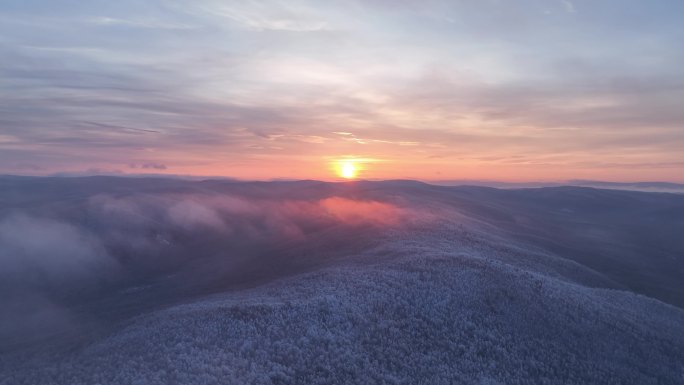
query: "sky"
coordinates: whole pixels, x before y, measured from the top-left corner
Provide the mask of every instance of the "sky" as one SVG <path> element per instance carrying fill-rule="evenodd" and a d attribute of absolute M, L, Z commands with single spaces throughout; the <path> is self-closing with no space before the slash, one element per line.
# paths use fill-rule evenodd
<path fill-rule="evenodd" d="M 575 179 L 684 182 L 684 2 L 680 0 L 367 0 L 363 1 L 75 0 L 1 0 L 0 5 L 0 173 L 25 175 L 124 174 L 162 174 L 233 177 L 243 179 L 336 179 L 340 162 L 353 162 L 360 178 L 377 179 L 544 181 Z"/>

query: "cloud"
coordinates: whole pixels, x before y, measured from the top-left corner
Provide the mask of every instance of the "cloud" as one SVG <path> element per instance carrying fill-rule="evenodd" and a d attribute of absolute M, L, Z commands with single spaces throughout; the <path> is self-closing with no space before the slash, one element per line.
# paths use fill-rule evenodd
<path fill-rule="evenodd" d="M 152 162 L 143 162 L 145 163 L 137 164 L 135 163 L 129 164 L 129 167 L 135 169 L 139 168 L 142 169 L 162 170 L 166 170 L 168 168 L 165 164 Z"/>
<path fill-rule="evenodd" d="M 97 25 L 110 26 L 124 26 L 140 28 L 162 29 L 177 30 L 188 30 L 197 28 L 198 27 L 186 24 L 167 22 L 155 20 L 136 20 L 107 17 L 95 17 L 87 21 Z"/>
<path fill-rule="evenodd" d="M 575 6 L 573 2 L 569 0 L 561 0 L 561 2 L 566 12 L 571 13 L 575 13 L 577 12 Z"/>
<path fill-rule="evenodd" d="M 682 40 L 676 36 L 676 12 L 665 12 L 675 6 L 651 7 L 634 3 L 632 8 L 649 17 L 636 18 L 613 1 L 588 5 L 581 11 L 593 18 L 568 17 L 567 13 L 542 16 L 546 7 L 535 1 L 505 2 L 459 1 L 352 2 L 345 5 L 302 1 L 254 3 L 205 0 L 190 3 L 174 1 L 119 5 L 106 13 L 75 3 L 60 10 L 46 2 L 40 6 L 20 5 L 0 11 L 2 68 L 0 163 L 0 172 L 28 172 L 15 165 L 29 163 L 42 167 L 29 172 L 46 174 L 89 168 L 107 169 L 116 164 L 172 163 L 178 174 L 228 175 L 243 178 L 330 178 L 322 164 L 328 158 L 348 154 L 387 159 L 398 164 L 394 172 L 386 167 L 372 177 L 420 177 L 440 171 L 454 177 L 483 155 L 503 158 L 523 154 L 539 161 L 562 153 L 568 165 L 584 161 L 584 152 L 641 153 L 644 163 L 661 164 L 671 162 L 683 140 L 678 130 L 684 120 L 675 101 L 682 98 Z M 182 33 L 168 26 L 201 26 Z M 555 5 L 574 10 L 573 2 L 560 2 Z M 631 132 L 620 139 L 622 129 Z"/>
<path fill-rule="evenodd" d="M 171 206 L 168 211 L 168 215 L 171 222 L 175 225 L 191 229 L 196 228 L 200 228 L 218 229 L 223 230 L 225 227 L 225 223 L 214 210 L 200 203 L 190 200 L 185 200 Z"/>
<path fill-rule="evenodd" d="M 98 238 L 83 229 L 63 221 L 34 217 L 22 214 L 0 217 L 0 282 L 0 341 L 4 342 L 0 351 L 32 341 L 37 341 L 59 334 L 64 336 L 79 329 L 80 321 L 58 298 L 73 291 L 98 289 L 110 281 L 119 271 L 119 264 L 111 257 Z"/>
<path fill-rule="evenodd" d="M 112 268 L 115 264 L 97 238 L 72 225 L 48 219 L 40 219 L 18 214 L 3 218 L 0 222 L 0 263 L 3 267 L 1 275 L 5 281 L 13 281 L 19 279 L 21 285 L 37 286 L 52 285 L 70 285 L 81 280 L 89 281 L 97 278 L 99 273 Z"/>
<path fill-rule="evenodd" d="M 200 2 L 196 8 L 184 8 L 188 11 L 217 17 L 224 20 L 228 20 L 250 30 L 261 31 L 315 32 L 325 30 L 329 28 L 327 21 L 321 20 L 321 16 L 314 7 L 309 7 L 300 2 L 287 5 L 279 2 L 273 2 L 267 5 L 252 2 L 230 3 L 218 1 L 206 0 Z"/>

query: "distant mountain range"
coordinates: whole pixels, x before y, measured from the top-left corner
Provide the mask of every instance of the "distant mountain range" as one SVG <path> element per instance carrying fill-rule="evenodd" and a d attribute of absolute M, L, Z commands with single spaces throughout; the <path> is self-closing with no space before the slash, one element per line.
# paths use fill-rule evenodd
<path fill-rule="evenodd" d="M 588 180 L 581 180 L 573 180 L 554 182 L 508 182 L 477 180 L 441 180 L 427 182 L 432 184 L 448 186 L 457 186 L 466 185 L 481 186 L 510 189 L 511 188 L 528 188 L 551 187 L 569 186 L 592 187 L 596 188 L 641 191 L 663 192 L 684 193 L 684 184 L 667 182 L 611 182 Z"/>
<path fill-rule="evenodd" d="M 612 182 L 592 180 L 575 179 L 564 181 L 551 181 L 511 182 L 491 180 L 450 179 L 448 180 L 424 180 L 425 183 L 444 186 L 481 186 L 508 189 L 549 187 L 574 186 L 637 191 L 658 192 L 684 193 L 684 183 L 651 181 L 643 182 Z M 104 176 L 127 178 L 148 178 L 179 179 L 197 181 L 207 180 L 242 181 L 238 179 L 229 177 L 156 174 L 141 174 L 73 172 L 61 172 L 46 177 L 91 177 Z M 296 182 L 296 179 L 275 178 L 264 181 L 282 182 Z M 0 175 L 0 178 L 22 177 L 33 178 L 33 176 Z"/>

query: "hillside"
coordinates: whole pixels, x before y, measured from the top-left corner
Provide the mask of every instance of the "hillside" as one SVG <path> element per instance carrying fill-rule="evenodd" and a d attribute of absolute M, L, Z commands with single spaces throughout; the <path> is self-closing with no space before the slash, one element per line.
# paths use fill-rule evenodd
<path fill-rule="evenodd" d="M 189 383 L 218 384 L 382 383 L 395 384 L 678 384 L 684 382 L 684 212 L 684 195 L 569 187 L 505 190 L 466 186 L 444 187 L 409 181 L 327 183 L 314 181 L 282 182 L 191 181 L 147 178 L 33 178 L 1 177 L 0 182 L 0 347 L 0 384 Z"/>

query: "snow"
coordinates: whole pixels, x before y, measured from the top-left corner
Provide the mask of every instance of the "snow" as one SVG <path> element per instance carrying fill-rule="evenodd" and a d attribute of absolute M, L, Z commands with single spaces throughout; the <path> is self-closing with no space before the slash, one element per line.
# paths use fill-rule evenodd
<path fill-rule="evenodd" d="M 373 218 L 370 224 L 331 227 L 321 234 L 302 231 L 306 238 L 286 253 L 274 248 L 259 249 L 275 255 L 249 257 L 280 270 L 245 285 L 215 286 L 216 275 L 185 274 L 186 266 L 201 263 L 191 258 L 177 273 L 160 275 L 147 285 L 131 284 L 125 296 L 139 298 L 149 309 L 131 314 L 77 347 L 46 346 L 40 349 L 7 351 L 0 355 L 0 384 L 468 384 L 680 384 L 684 382 L 684 309 L 631 290 L 621 276 L 611 275 L 549 250 L 546 242 L 532 242 L 513 234 L 506 223 L 488 220 L 464 210 L 447 210 L 424 191 L 404 193 L 399 217 L 390 223 Z M 154 301 L 171 296 L 159 288 L 161 284 L 183 290 L 195 290 L 193 296 L 177 295 L 164 306 L 152 306 Z M 372 196 L 386 211 L 399 202 L 375 191 Z M 202 211 L 202 217 L 232 225 L 226 217 Z M 111 312 L 123 309 L 124 301 L 113 296 Z M 421 207 L 420 215 L 405 216 L 407 207 L 414 213 Z M 96 314 L 96 307 L 80 307 Z M 201 286 L 200 278 L 208 279 L 207 286 Z M 184 239 L 176 234 L 174 245 Z"/>

